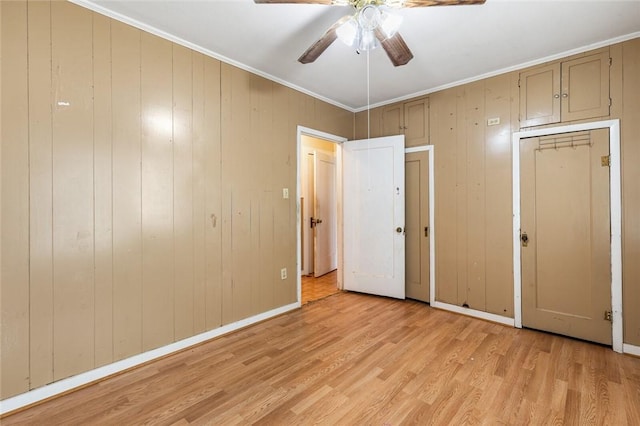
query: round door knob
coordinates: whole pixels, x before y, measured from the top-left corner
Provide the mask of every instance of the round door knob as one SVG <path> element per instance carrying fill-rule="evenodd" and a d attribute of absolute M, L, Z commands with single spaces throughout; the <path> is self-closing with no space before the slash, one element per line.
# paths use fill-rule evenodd
<path fill-rule="evenodd" d="M 402 227 L 397 227 L 396 230 L 397 233 L 402 233 Z"/>

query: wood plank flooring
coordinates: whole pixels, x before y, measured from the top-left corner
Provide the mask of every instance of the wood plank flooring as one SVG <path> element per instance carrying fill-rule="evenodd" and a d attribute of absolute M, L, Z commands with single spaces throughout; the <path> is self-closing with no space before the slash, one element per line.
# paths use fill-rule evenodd
<path fill-rule="evenodd" d="M 434 309 L 420 302 L 402 301 L 341 291 L 300 309 L 228 335 L 2 419 L 3 426 L 18 424 L 75 425 L 109 424 L 216 425 L 251 424 L 277 425 L 300 424 L 358 425 L 439 424 L 581 424 L 640 425 L 640 359 L 614 353 L 610 348 L 534 331 L 516 329 Z"/>
<path fill-rule="evenodd" d="M 322 276 L 317 278 L 306 276 L 302 276 L 301 285 L 301 294 L 302 298 L 301 302 L 303 305 L 311 301 L 315 301 L 334 294 L 340 291 L 337 287 L 337 269 Z"/>

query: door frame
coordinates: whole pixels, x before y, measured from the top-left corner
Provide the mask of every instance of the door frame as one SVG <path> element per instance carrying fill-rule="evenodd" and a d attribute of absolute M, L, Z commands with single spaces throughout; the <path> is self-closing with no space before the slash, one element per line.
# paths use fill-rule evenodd
<path fill-rule="evenodd" d="M 429 224 L 429 302 L 431 307 L 436 307 L 437 303 L 435 300 L 435 228 L 435 184 L 434 161 L 434 145 L 425 145 L 421 146 L 405 148 L 405 154 L 426 151 L 428 152 L 428 175 L 429 183 L 428 187 L 429 193 L 428 202 Z"/>
<path fill-rule="evenodd" d="M 338 268 L 337 287 L 342 289 L 343 277 L 343 237 L 342 222 L 343 224 L 342 211 L 342 143 L 348 140 L 347 138 L 298 125 L 297 130 L 296 157 L 296 190 L 295 194 L 296 198 L 296 269 L 297 305 L 301 307 L 301 274 L 302 256 L 301 233 L 301 225 L 302 215 L 300 202 L 301 188 L 300 184 L 301 172 L 302 136 L 307 136 L 325 140 L 336 144 L 336 186 L 337 212 L 337 246 Z"/>
<path fill-rule="evenodd" d="M 620 124 L 619 119 L 593 122 L 514 132 L 512 136 L 512 162 L 513 184 L 512 188 L 513 208 L 513 237 L 514 309 L 514 326 L 522 329 L 521 268 L 520 232 L 521 221 L 520 200 L 520 141 L 525 138 L 552 135 L 571 132 L 601 129 L 609 129 L 610 183 L 611 258 L 611 295 L 612 317 L 612 347 L 615 352 L 623 352 L 622 284 L 621 205 L 621 169 L 620 146 Z"/>

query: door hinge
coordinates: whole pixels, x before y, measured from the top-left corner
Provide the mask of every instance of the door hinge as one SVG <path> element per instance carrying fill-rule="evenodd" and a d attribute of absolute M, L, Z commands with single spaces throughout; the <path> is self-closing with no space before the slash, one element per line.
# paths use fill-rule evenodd
<path fill-rule="evenodd" d="M 520 87 L 521 81 L 519 78 L 518 82 L 518 86 L 520 89 L 521 85 Z"/>
<path fill-rule="evenodd" d="M 613 65 L 612 64 L 612 59 L 610 56 L 609 61 L 609 66 Z"/>
<path fill-rule="evenodd" d="M 604 319 L 608 321 L 612 321 L 612 311 L 610 310 L 606 310 L 604 314 Z"/>
<path fill-rule="evenodd" d="M 424 231 L 425 237 L 429 237 L 429 228 L 427 225 L 424 229 Z"/>
<path fill-rule="evenodd" d="M 601 156 L 601 166 L 604 167 L 610 167 L 610 156 L 608 155 L 604 156 Z"/>

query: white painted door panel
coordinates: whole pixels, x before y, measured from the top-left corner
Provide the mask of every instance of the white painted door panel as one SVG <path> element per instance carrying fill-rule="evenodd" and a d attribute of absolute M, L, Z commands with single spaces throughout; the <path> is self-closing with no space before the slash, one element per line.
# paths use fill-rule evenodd
<path fill-rule="evenodd" d="M 337 235 L 336 164 L 335 157 L 320 151 L 315 151 L 314 156 L 314 191 L 315 195 L 314 206 L 314 217 L 316 221 L 314 228 L 315 233 L 314 264 L 314 276 L 318 277 L 337 269 Z"/>
<path fill-rule="evenodd" d="M 405 195 L 404 188 L 404 135 L 345 142 L 343 146 L 344 257 L 344 288 L 348 290 L 405 299 L 405 247 L 404 224 Z"/>

